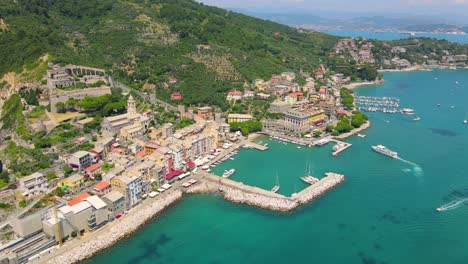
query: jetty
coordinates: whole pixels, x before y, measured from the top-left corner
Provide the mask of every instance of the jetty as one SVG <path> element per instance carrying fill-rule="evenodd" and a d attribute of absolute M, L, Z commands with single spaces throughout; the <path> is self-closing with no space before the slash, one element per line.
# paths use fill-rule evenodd
<path fill-rule="evenodd" d="M 336 143 L 335 148 L 334 146 L 334 151 L 332 152 L 332 156 L 336 157 L 337 156 L 342 152 L 346 150 L 352 146 L 352 144 L 345 142 L 334 139 L 329 140 L 332 141 Z"/>
<path fill-rule="evenodd" d="M 232 202 L 245 204 L 264 209 L 281 212 L 287 212 L 295 210 L 300 206 L 311 202 L 344 181 L 344 175 L 333 173 L 326 173 L 325 177 L 298 193 L 290 197 L 245 184 L 217 176 L 202 171 L 199 173 L 201 179 L 199 183 L 190 187 L 185 190 L 186 193 L 214 193 L 218 192 L 222 194 L 225 199 Z"/>
<path fill-rule="evenodd" d="M 249 141 L 245 141 L 243 144 L 243 146 L 247 146 L 248 148 L 252 148 L 263 151 L 267 150 L 268 148 L 267 146 L 263 145 L 253 142 Z"/>

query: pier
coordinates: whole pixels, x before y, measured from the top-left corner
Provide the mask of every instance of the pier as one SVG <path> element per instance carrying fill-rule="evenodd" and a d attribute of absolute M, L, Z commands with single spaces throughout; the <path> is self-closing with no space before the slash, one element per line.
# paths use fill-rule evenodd
<path fill-rule="evenodd" d="M 336 157 L 337 156 L 342 152 L 346 150 L 352 146 L 352 144 L 345 142 L 339 141 L 335 139 L 331 139 L 330 141 L 332 141 L 336 143 L 338 147 L 332 154 L 332 156 Z"/>
<path fill-rule="evenodd" d="M 200 182 L 188 188 L 185 193 L 209 193 L 220 192 L 226 200 L 237 203 L 247 204 L 253 206 L 264 209 L 281 212 L 287 212 L 295 210 L 300 206 L 311 202 L 344 181 L 344 175 L 333 173 L 326 173 L 325 177 L 298 193 L 294 194 L 290 197 L 252 186 L 217 176 L 201 171 L 199 174 L 200 178 Z"/>
<path fill-rule="evenodd" d="M 268 147 L 264 145 L 259 144 L 254 142 L 248 141 L 244 141 L 243 146 L 246 146 L 257 149 L 258 150 L 264 151 L 268 149 Z"/>

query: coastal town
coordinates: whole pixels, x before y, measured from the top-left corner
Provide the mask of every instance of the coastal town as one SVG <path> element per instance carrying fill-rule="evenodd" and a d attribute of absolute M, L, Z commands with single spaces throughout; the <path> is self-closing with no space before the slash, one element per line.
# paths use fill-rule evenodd
<path fill-rule="evenodd" d="M 279 184 L 273 190 L 265 190 L 228 179 L 235 171 L 227 171 L 222 177 L 211 174 L 211 168 L 235 155 L 240 147 L 267 151 L 268 146 L 255 143 L 255 135 L 268 135 L 273 139 L 310 147 L 318 147 L 333 142 L 333 157 L 353 146 L 340 140 L 371 127 L 367 116 L 359 111 L 382 111 L 390 113 L 406 113 L 400 107 L 398 98 L 355 97 L 351 89 L 360 85 L 378 84 L 384 81 L 379 77 L 371 82 L 365 80 L 357 81 L 350 76 L 332 70 L 321 64 L 312 72 L 283 72 L 272 76 L 269 80 L 257 79 L 226 92 L 225 99 L 229 106 L 227 112 L 213 105 L 196 106 L 180 104 L 185 94 L 173 91 L 170 104 L 157 98 L 156 94 L 138 91 L 113 80 L 103 69 L 73 65 L 60 66 L 50 63 L 41 92 L 33 94 L 39 105 L 29 104 L 27 100 L 20 99 L 23 114 L 30 117 L 24 127 L 31 136 L 15 138 L 16 143 L 7 147 L 23 149 L 34 148 L 42 149 L 49 159 L 51 166 L 16 167 L 16 160 L 2 159 L 2 169 L 22 175 L 1 191 L 2 204 L 7 208 L 1 215 L 2 245 L 2 263 L 48 262 L 53 263 L 73 263 L 89 257 L 134 231 L 182 197 L 184 193 L 221 192 L 226 200 L 281 212 L 292 210 L 315 199 L 344 180 L 344 175 L 329 172 L 321 179 L 308 175 L 301 178 L 311 186 L 289 197 L 278 194 Z M 348 58 L 362 64 L 375 63 L 371 41 L 344 39 L 339 41 L 330 57 Z M 447 54 L 437 67 L 444 67 L 466 61 L 466 57 Z M 407 60 L 394 57 L 387 65 L 403 70 L 413 67 Z M 405 47 L 391 48 L 394 54 L 405 52 Z M 178 79 L 172 78 L 169 83 L 177 83 Z"/>

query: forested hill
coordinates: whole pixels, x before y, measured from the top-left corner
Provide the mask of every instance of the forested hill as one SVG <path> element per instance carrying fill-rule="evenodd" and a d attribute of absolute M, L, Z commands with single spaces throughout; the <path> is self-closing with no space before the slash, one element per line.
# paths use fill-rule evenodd
<path fill-rule="evenodd" d="M 69 63 L 106 68 L 112 75 L 141 90 L 145 83 L 154 84 L 164 97 L 172 91 L 181 91 L 186 103 L 220 103 L 225 91 L 229 88 L 257 78 L 267 78 L 282 71 L 290 70 L 298 72 L 301 68 L 306 71 L 312 71 L 326 56 L 336 41 L 335 37 L 319 33 L 303 33 L 287 26 L 208 6 L 189 0 L 3 0 L 0 6 L 0 17 L 3 21 L 0 30 L 0 76 L 11 70 L 19 71 L 25 65 L 34 63 L 41 55 L 48 54 L 51 61 L 64 64 Z M 177 83 L 167 81 L 177 77 Z"/>

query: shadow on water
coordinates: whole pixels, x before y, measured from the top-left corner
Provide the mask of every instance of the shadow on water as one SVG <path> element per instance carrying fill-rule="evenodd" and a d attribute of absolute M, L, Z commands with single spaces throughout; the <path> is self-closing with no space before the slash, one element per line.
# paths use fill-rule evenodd
<path fill-rule="evenodd" d="M 429 128 L 432 132 L 432 133 L 448 137 L 454 137 L 459 135 L 460 134 L 453 131 L 445 129 L 435 128 Z"/>
<path fill-rule="evenodd" d="M 149 259 L 158 258 L 162 257 L 159 251 L 159 247 L 171 241 L 171 238 L 167 236 L 167 235 L 163 233 L 155 240 L 147 241 L 149 240 L 145 240 L 139 245 L 143 249 L 143 253 L 130 259 L 129 259 L 128 263 L 141 263 Z"/>

